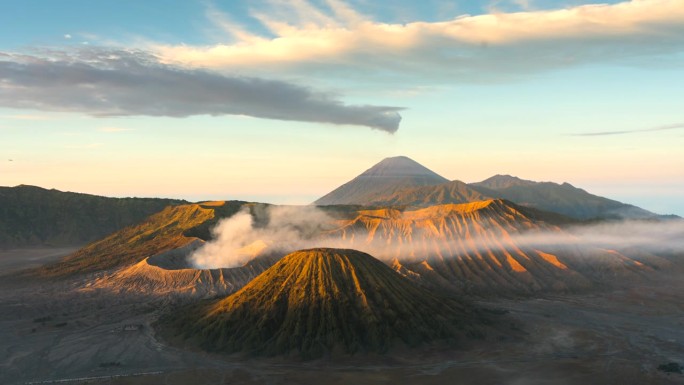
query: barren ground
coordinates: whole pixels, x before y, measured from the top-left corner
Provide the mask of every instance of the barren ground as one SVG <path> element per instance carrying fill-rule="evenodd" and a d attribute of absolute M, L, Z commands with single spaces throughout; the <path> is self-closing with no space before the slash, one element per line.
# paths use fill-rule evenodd
<path fill-rule="evenodd" d="M 47 263 L 56 261 L 63 257 L 72 253 L 81 247 L 75 246 L 74 247 L 52 248 L 45 247 L 12 249 L 8 250 L 0 250 L 0 274 L 4 274 L 18 270 L 23 269 L 40 266 Z"/>
<path fill-rule="evenodd" d="M 77 281 L 45 282 L 18 278 L 11 274 L 0 276 L 0 384 L 50 383 L 145 384 L 446 384 L 684 384 L 684 375 L 663 373 L 657 369 L 658 365 L 669 362 L 684 363 L 684 279 L 673 274 L 630 289 L 590 295 L 550 295 L 535 299 L 488 301 L 487 305 L 506 309 L 523 327 L 525 338 L 521 341 L 484 344 L 476 349 L 463 352 L 433 351 L 405 352 L 386 358 L 353 357 L 342 362 L 325 360 L 301 363 L 278 360 L 248 360 L 179 349 L 156 339 L 150 325 L 164 306 L 159 299 L 131 296 L 113 295 L 105 291 L 84 289 Z M 2 266 L 22 267 L 26 254 L 3 252 Z M 142 325 L 139 330 L 124 331 L 124 325 Z"/>

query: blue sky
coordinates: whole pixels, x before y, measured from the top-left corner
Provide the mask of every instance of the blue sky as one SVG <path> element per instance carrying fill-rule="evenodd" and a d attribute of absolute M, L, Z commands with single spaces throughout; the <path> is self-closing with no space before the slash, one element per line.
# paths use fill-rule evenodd
<path fill-rule="evenodd" d="M 26 184 L 113 196 L 165 196 L 192 199 L 237 198 L 283 203 L 308 203 L 387 156 L 407 155 L 448 178 L 474 182 L 501 172 L 528 179 L 571 183 L 588 191 L 664 213 L 684 214 L 684 65 L 684 4 L 675 0 L 643 0 L 630 2 L 546 1 L 417 2 L 323 1 L 272 1 L 200 1 L 156 2 L 125 1 L 7 2 L 0 17 L 0 155 L 0 185 Z"/>
<path fill-rule="evenodd" d="M 206 13 L 208 8 L 214 7 L 231 16 L 237 21 L 248 24 L 255 29 L 265 32 L 251 16 L 251 10 L 268 9 L 269 1 L 258 0 L 198 1 L 170 1 L 102 0 L 95 2 L 88 0 L 71 0 L 59 2 L 40 0 L 8 1 L 3 4 L 2 24 L 0 24 L 0 42 L 5 50 L 44 44 L 62 44 L 64 34 L 73 35 L 76 44 L 84 41 L 115 40 L 124 41 L 128 38 L 141 37 L 169 43 L 204 44 L 213 42 L 216 29 L 207 23 Z M 503 10 L 521 10 L 520 5 L 509 1 L 494 2 L 476 1 L 450 1 L 430 0 L 417 2 L 412 0 L 398 0 L 391 3 L 363 1 L 350 1 L 348 4 L 382 22 L 439 21 L 465 14 L 485 14 L 493 7 Z M 552 1 L 534 1 L 535 9 L 546 9 L 592 3 L 588 1 Z M 325 1 L 313 1 L 310 3 L 325 7 Z M 610 1 L 601 3 L 616 3 Z"/>

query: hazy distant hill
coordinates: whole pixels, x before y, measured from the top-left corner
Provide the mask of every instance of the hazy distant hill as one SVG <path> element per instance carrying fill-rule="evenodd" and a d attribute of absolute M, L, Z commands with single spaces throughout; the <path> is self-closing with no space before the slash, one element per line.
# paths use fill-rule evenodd
<path fill-rule="evenodd" d="M 14 187 L 0 187 L 0 248 L 43 245 L 56 246 L 76 245 L 94 241 L 124 227 L 141 221 L 150 215 L 160 211 L 167 206 L 185 203 L 180 200 L 148 198 L 113 198 L 54 190 L 49 190 L 33 186 L 21 185 Z"/>
<path fill-rule="evenodd" d="M 594 195 L 566 183 L 536 182 L 505 175 L 497 175 L 482 182 L 467 184 L 457 180 L 449 181 L 407 157 L 386 158 L 365 172 L 314 202 L 318 205 L 336 205 L 351 204 L 365 206 L 393 206 L 426 207 L 441 204 L 455 204 L 494 199 L 505 199 L 521 205 L 560 214 L 580 220 L 593 219 L 652 219 L 665 217 L 631 205 Z"/>
<path fill-rule="evenodd" d="M 307 359 L 338 353 L 385 352 L 394 345 L 415 346 L 434 340 L 444 340 L 461 344 L 470 337 L 483 338 L 488 330 L 493 329 L 482 313 L 460 302 L 431 292 L 407 280 L 370 255 L 354 250 L 330 249 L 312 249 L 291 253 L 257 277 L 235 294 L 213 303 L 184 311 L 176 311 L 160 323 L 171 328 L 166 333 L 184 338 L 210 351 L 235 352 L 264 355 L 295 355 Z"/>
<path fill-rule="evenodd" d="M 449 181 L 448 180 L 407 157 L 401 156 L 397 157 L 386 158 L 350 181 L 337 188 L 313 203 L 317 205 L 327 205 L 352 204 L 365 205 L 376 200 L 380 197 L 387 197 L 400 190 L 406 188 L 441 184 Z"/>
<path fill-rule="evenodd" d="M 638 207 L 588 193 L 584 190 L 573 186 L 567 183 L 560 184 L 549 182 L 535 182 L 507 175 L 496 175 L 484 181 L 470 184 L 471 188 L 481 193 L 492 197 L 510 200 L 518 204 L 558 213 L 579 219 L 605 218 L 610 219 L 650 219 L 659 217 L 658 215 Z"/>

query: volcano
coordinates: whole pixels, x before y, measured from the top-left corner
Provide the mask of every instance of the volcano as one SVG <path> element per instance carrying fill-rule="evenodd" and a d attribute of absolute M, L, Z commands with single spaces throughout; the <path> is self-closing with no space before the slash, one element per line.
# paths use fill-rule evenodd
<path fill-rule="evenodd" d="M 451 344 L 484 337 L 490 323 L 482 311 L 453 298 L 440 296 L 414 284 L 372 256 L 355 250 L 318 248 L 294 252 L 286 256 L 237 292 L 219 301 L 183 312 L 177 312 L 161 324 L 170 325 L 174 333 L 208 350 L 231 353 L 238 352 L 262 355 L 294 355 L 306 359 L 339 353 L 386 352 L 395 345 L 415 346 L 434 341 L 444 341 Z"/>
<path fill-rule="evenodd" d="M 380 197 L 384 197 L 406 188 L 436 185 L 448 182 L 448 180 L 409 158 L 404 156 L 386 158 L 361 174 L 314 202 L 317 205 L 366 205 Z"/>
<path fill-rule="evenodd" d="M 558 220 L 554 215 L 501 200 L 489 200 L 460 204 L 437 205 L 415 210 L 403 210 L 392 208 L 360 210 L 354 219 L 340 222 L 340 227 L 331 233 L 331 237 L 344 240 L 346 247 L 364 250 L 388 261 L 394 260 L 392 265 L 395 270 L 422 283 L 463 292 L 500 294 L 505 293 L 526 294 L 542 291 L 584 290 L 598 283 L 636 277 L 655 268 L 662 268 L 663 261 L 655 256 L 649 257 L 627 251 L 617 252 L 579 243 L 575 237 L 555 224 Z"/>

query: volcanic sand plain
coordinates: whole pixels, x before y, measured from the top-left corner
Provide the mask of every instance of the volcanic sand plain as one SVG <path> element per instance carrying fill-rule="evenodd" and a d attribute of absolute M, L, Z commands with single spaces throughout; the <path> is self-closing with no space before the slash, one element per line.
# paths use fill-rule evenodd
<path fill-rule="evenodd" d="M 171 299 L 131 293 L 125 294 L 89 288 L 88 283 L 98 276 L 54 281 L 13 273 L 0 276 L 0 384 L 54 383 L 67 384 L 357 384 L 657 384 L 684 384 L 684 375 L 660 371 L 657 366 L 670 362 L 684 363 L 684 281 L 680 272 L 661 273 L 652 279 L 623 289 L 585 294 L 549 294 L 528 298 L 482 299 L 478 302 L 485 307 L 509 310 L 508 316 L 521 328 L 520 337 L 505 341 L 485 341 L 465 351 L 424 348 L 416 350 L 399 350 L 387 356 L 362 356 L 301 362 L 279 358 L 257 359 L 206 353 L 172 346 L 156 337 L 152 324 L 162 312 L 167 311 Z M 2 261 L 15 269 L 25 266 L 25 252 L 4 252 Z"/>

